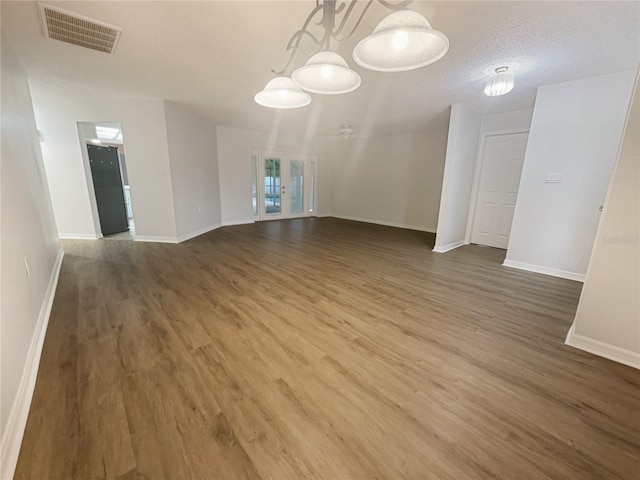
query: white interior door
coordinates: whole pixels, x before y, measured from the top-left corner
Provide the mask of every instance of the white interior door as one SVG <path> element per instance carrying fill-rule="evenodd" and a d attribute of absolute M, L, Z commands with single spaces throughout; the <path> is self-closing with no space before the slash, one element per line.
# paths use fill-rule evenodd
<path fill-rule="evenodd" d="M 528 133 L 511 134 L 487 136 L 484 146 L 480 179 L 474 220 L 471 238 L 471 242 L 498 248 L 507 249 L 515 206 L 526 148 Z"/>
<path fill-rule="evenodd" d="M 266 220 L 301 217 L 312 215 L 314 210 L 315 194 L 315 169 L 316 161 L 314 157 L 281 152 L 261 151 L 258 156 L 258 190 L 259 220 Z"/>

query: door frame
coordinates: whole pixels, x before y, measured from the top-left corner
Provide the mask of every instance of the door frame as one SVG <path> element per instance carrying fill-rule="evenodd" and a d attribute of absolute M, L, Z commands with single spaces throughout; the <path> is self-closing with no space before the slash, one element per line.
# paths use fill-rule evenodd
<path fill-rule="evenodd" d="M 517 128 L 515 129 L 500 130 L 492 131 L 482 132 L 480 138 L 477 151 L 469 207 L 465 235 L 465 244 L 470 245 L 479 195 L 479 187 L 484 161 L 484 149 L 489 137 L 528 133 L 530 132 L 530 128 Z"/>
<path fill-rule="evenodd" d="M 85 182 L 89 199 L 95 235 L 87 238 L 96 239 L 103 238 L 97 205 L 87 145 L 97 143 L 91 142 L 91 137 L 87 135 L 85 127 L 88 125 L 97 126 L 101 124 L 110 123 L 118 124 L 122 133 L 125 138 L 122 122 L 118 120 L 97 121 L 77 120 L 76 125 L 85 178 Z M 130 229 L 129 231 L 134 239 L 136 238 L 135 231 L 131 229 L 131 220 L 135 226 L 135 212 L 133 200 L 130 205 L 133 214 L 133 218 L 127 218 Z M 126 166 L 126 160 L 123 161 L 119 154 L 119 162 L 121 173 L 121 183 L 124 193 L 124 179 L 122 178 L 123 164 Z M 103 142 L 96 145 L 111 146 L 121 146 L 125 148 L 124 140 L 122 143 Z M 130 192 L 135 188 L 132 184 L 131 178 L 129 181 Z"/>
<path fill-rule="evenodd" d="M 307 154 L 284 150 L 270 149 L 252 149 L 252 157 L 255 157 L 255 162 L 257 189 L 257 215 L 254 215 L 254 221 L 264 221 L 307 217 L 316 215 L 317 195 L 317 183 L 318 156 L 313 154 Z M 303 188 L 304 202 L 304 208 L 302 213 L 293 214 L 289 213 L 290 207 L 289 197 L 286 197 L 287 213 L 284 212 L 284 201 L 281 193 L 281 213 L 277 215 L 267 215 L 264 211 L 265 186 L 264 177 L 264 159 L 271 157 L 275 157 L 280 159 L 282 163 L 280 169 L 280 185 L 285 187 L 286 191 L 285 195 L 289 195 L 290 185 L 290 173 L 288 165 L 290 160 L 299 160 L 304 162 L 304 184 Z M 313 187 L 314 208 L 310 211 L 309 204 L 311 189 Z M 311 171 L 312 167 L 314 183 L 311 186 Z"/>

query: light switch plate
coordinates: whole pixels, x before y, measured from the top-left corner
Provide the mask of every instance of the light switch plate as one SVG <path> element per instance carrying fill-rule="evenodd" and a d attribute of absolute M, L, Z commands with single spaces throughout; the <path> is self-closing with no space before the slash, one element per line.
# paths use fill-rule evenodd
<path fill-rule="evenodd" d="M 562 181 L 562 173 L 547 173 L 545 176 L 544 183 L 561 183 Z"/>

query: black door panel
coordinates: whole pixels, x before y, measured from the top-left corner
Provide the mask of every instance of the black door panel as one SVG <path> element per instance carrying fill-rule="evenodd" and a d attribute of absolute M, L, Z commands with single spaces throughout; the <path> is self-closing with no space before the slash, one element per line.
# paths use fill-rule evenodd
<path fill-rule="evenodd" d="M 118 156 L 117 148 L 94 145 L 87 145 L 98 211 L 103 235 L 107 235 L 122 232 L 129 230 Z"/>

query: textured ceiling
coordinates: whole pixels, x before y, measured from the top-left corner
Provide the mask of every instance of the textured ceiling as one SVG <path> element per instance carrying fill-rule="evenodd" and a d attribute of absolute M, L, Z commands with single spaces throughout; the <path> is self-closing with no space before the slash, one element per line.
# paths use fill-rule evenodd
<path fill-rule="evenodd" d="M 280 131 L 292 134 L 338 131 L 340 124 L 352 124 L 359 132 L 381 134 L 447 124 L 449 105 L 460 102 L 481 113 L 499 113 L 533 106 L 537 86 L 636 68 L 640 60 L 640 2 L 583 1 L 557 2 L 438 2 L 416 1 L 409 7 L 425 15 L 433 27 L 445 33 L 450 41 L 450 51 L 439 63 L 406 73 L 378 73 L 359 68 L 351 58 L 352 47 L 389 11 L 375 1 L 354 37 L 334 47 L 362 77 L 362 87 L 350 94 L 335 96 L 313 95 L 313 104 L 300 110 L 276 111 L 255 105 L 253 97 L 273 76 L 269 69 L 281 69 L 287 61 L 286 43 L 314 6 L 315 0 L 286 1 L 249 1 L 45 2 L 125 29 L 114 56 L 47 39 L 42 34 L 35 1 L 1 1 L 2 29 L 30 77 L 36 81 L 58 84 L 71 89 L 86 88 L 102 95 L 132 98 L 161 98 L 177 101 L 220 124 L 269 132 L 277 124 Z M 482 91 L 488 68 L 505 63 L 519 63 L 514 91 L 502 97 L 485 97 Z M 307 59 L 301 56 L 293 63 L 296 68 Z"/>

